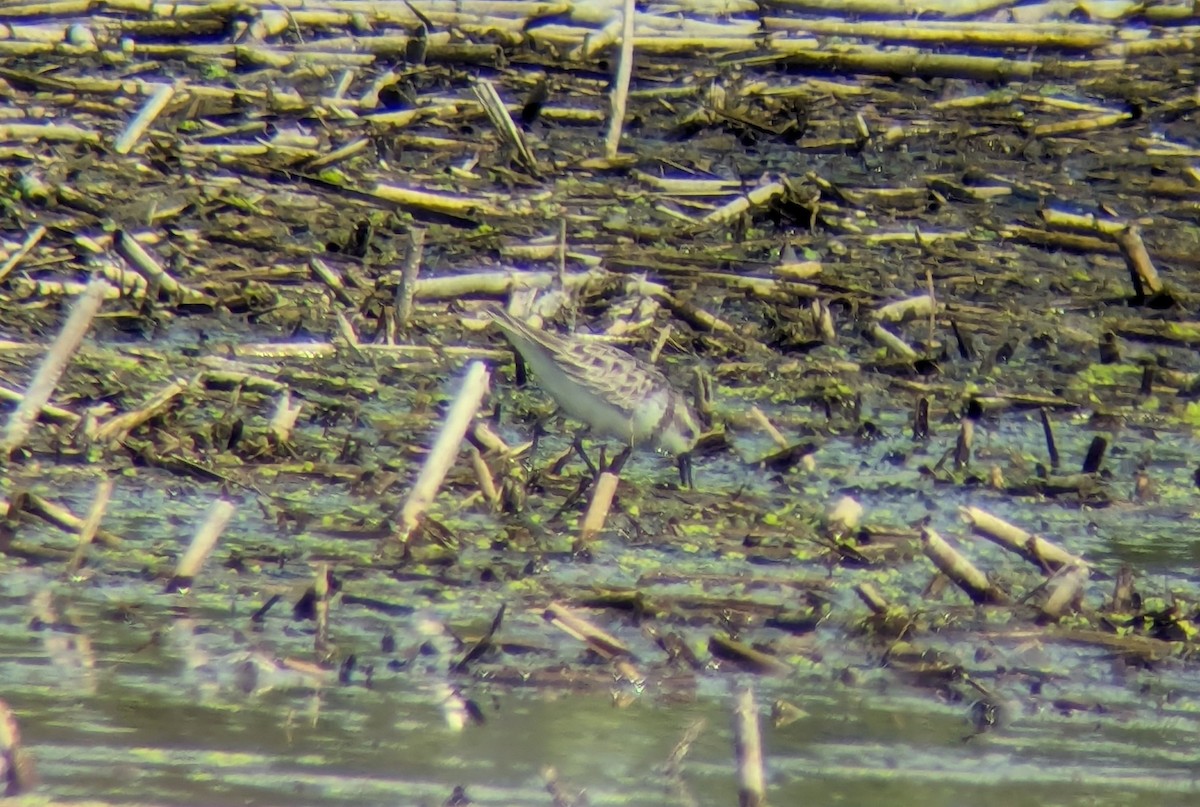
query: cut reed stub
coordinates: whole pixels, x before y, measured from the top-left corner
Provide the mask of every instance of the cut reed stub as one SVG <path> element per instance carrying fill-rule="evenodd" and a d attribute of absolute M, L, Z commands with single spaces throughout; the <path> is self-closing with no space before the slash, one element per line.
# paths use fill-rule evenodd
<path fill-rule="evenodd" d="M 226 500 L 217 500 L 211 507 L 204 522 L 197 531 L 187 550 L 178 563 L 174 574 L 165 587 L 166 593 L 173 593 L 190 586 L 214 548 L 220 536 L 231 519 L 236 509 L 234 504 Z"/>
<path fill-rule="evenodd" d="M 489 374 L 486 366 L 477 360 L 469 365 L 459 390 L 444 420 L 432 448 L 427 455 L 421 470 L 400 511 L 400 529 L 393 538 L 405 547 L 432 504 L 447 473 L 456 460 L 465 436 L 481 405 L 488 388 Z"/>
<path fill-rule="evenodd" d="M 609 471 L 604 471 L 599 476 L 593 490 L 593 494 L 581 526 L 581 540 L 585 542 L 596 536 L 603 528 L 615 496 L 619 480 L 617 474 Z"/>

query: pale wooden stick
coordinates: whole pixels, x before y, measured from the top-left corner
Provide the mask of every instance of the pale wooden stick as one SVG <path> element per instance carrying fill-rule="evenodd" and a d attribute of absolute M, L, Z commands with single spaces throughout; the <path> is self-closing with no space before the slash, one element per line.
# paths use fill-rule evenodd
<path fill-rule="evenodd" d="M 626 114 L 629 88 L 632 73 L 634 56 L 634 23 L 636 11 L 635 0 L 625 0 L 623 13 L 621 41 L 616 74 L 613 85 L 612 104 L 612 113 L 605 143 L 605 156 L 610 159 L 615 158 L 618 154 L 624 119 Z"/>
<path fill-rule="evenodd" d="M 0 700 L 0 796 L 18 796 L 32 789 L 37 783 L 37 776 L 32 759 L 22 744 L 19 725 L 15 715 L 5 701 Z"/>
<path fill-rule="evenodd" d="M 65 568 L 68 576 L 75 574 L 82 566 L 86 559 L 89 548 L 95 538 L 111 497 L 114 486 L 114 482 L 111 477 L 107 477 L 98 483 L 94 499 L 88 514 L 80 528 L 78 541 L 75 552 Z"/>
<path fill-rule="evenodd" d="M 589 648 L 605 659 L 611 660 L 621 657 L 633 657 L 632 652 L 627 646 L 614 636 L 594 625 L 581 616 L 573 612 L 562 604 L 556 602 L 549 605 L 544 614 L 545 618 L 556 627 L 580 641 L 587 644 Z"/>
<path fill-rule="evenodd" d="M 778 447 L 787 449 L 789 447 L 789 443 L 782 433 L 777 429 L 764 412 L 757 406 L 752 406 L 749 413 L 750 419 L 756 422 L 767 434 Z"/>
<path fill-rule="evenodd" d="M 409 328 L 420 269 L 423 258 L 425 232 L 424 228 L 412 228 L 409 232 L 409 240 L 402 268 L 401 279 L 396 295 L 397 324 L 400 330 L 405 331 Z"/>
<path fill-rule="evenodd" d="M 784 195 L 786 189 L 782 182 L 769 182 L 754 189 L 706 215 L 695 225 L 695 229 L 705 229 L 720 224 L 730 222 L 743 213 L 753 209 L 761 209 Z"/>
<path fill-rule="evenodd" d="M 80 533 L 84 527 L 85 521 L 63 506 L 35 494 L 30 493 L 25 497 L 23 511 L 39 517 L 67 532 Z M 119 546 L 122 539 L 107 531 L 97 530 L 97 537 L 105 546 Z"/>
<path fill-rule="evenodd" d="M 150 284 L 156 285 L 173 298 L 185 301 L 203 299 L 201 293 L 182 284 L 166 271 L 155 257 L 145 250 L 135 237 L 125 231 L 118 231 L 113 240 L 114 249 L 131 267 L 147 279 Z"/>
<path fill-rule="evenodd" d="M 933 294 L 925 294 L 893 302 L 885 305 L 876 310 L 875 315 L 880 322 L 901 322 L 911 318 L 928 316 L 935 308 Z"/>
<path fill-rule="evenodd" d="M 764 807 L 766 803 L 764 765 L 758 716 L 753 687 L 747 686 L 736 692 L 733 723 L 734 747 L 737 768 L 739 807 Z"/>
<path fill-rule="evenodd" d="M 318 258 L 312 258 L 309 264 L 314 273 L 330 290 L 339 302 L 350 307 L 355 305 L 353 298 L 348 294 L 345 283 L 340 272 Z"/>
<path fill-rule="evenodd" d="M 73 425 L 78 423 L 81 419 L 79 415 L 66 409 L 50 404 L 46 404 L 39 413 L 41 417 L 62 423 Z M 4 401 L 19 404 L 25 399 L 23 394 L 0 386 L 0 401 Z M 0 353 L 15 348 L 15 343 L 7 342 L 0 342 Z"/>
<path fill-rule="evenodd" d="M 470 460 L 481 492 L 484 498 L 493 509 L 498 509 L 500 498 L 493 476 L 487 464 L 479 450 L 473 444 L 469 448 Z"/>
<path fill-rule="evenodd" d="M 881 343 L 900 358 L 912 361 L 918 357 L 918 353 L 898 336 L 885 328 L 882 324 L 875 322 L 870 327 L 870 331 L 873 338 Z"/>
<path fill-rule="evenodd" d="M 318 658 L 324 658 L 328 648 L 329 620 L 329 571 L 327 562 L 320 562 L 317 566 L 314 584 L 315 623 L 316 627 L 314 647 Z"/>
<path fill-rule="evenodd" d="M 886 614 L 889 608 L 889 604 L 886 598 L 876 589 L 874 585 L 868 582 L 857 584 L 853 589 L 861 601 L 876 615 L 882 615 Z"/>
<path fill-rule="evenodd" d="M 960 507 L 962 518 L 971 525 L 973 532 L 1020 556 L 1039 567 L 1052 571 L 1065 567 L 1087 567 L 1084 559 L 1039 536 L 1024 530 L 974 506 Z"/>
<path fill-rule="evenodd" d="M 600 474 L 594 487 L 592 497 L 581 526 L 581 539 L 586 541 L 593 537 L 602 530 L 616 492 L 618 483 L 618 476 L 606 470 Z"/>
<path fill-rule="evenodd" d="M 176 379 L 157 392 L 138 409 L 115 416 L 96 428 L 92 438 L 99 442 L 118 442 L 125 439 L 130 431 L 169 409 L 174 400 L 189 388 L 192 381 L 187 379 Z"/>
<path fill-rule="evenodd" d="M 401 510 L 401 528 L 395 539 L 406 544 L 435 498 L 443 480 L 455 459 L 464 436 L 480 406 L 488 388 L 489 374 L 485 365 L 477 360 L 469 365 L 464 381 L 419 474 L 417 479 Z"/>
<path fill-rule="evenodd" d="M 127 127 L 114 141 L 113 150 L 118 154 L 124 155 L 129 153 L 133 147 L 173 98 L 176 92 L 175 86 L 170 84 L 164 84 L 158 86 L 145 102 L 140 110 Z"/>
<path fill-rule="evenodd" d="M 1063 614 L 1079 597 L 1081 592 L 1089 577 L 1089 569 L 1085 566 L 1073 566 L 1068 568 L 1057 578 L 1057 583 L 1051 591 L 1041 608 L 1042 615 L 1048 619 L 1055 620 L 1059 619 Z"/>
<path fill-rule="evenodd" d="M 228 500 L 218 499 L 210 508 L 204 522 L 197 531 L 185 554 L 180 558 L 173 577 L 166 587 L 169 592 L 189 584 L 196 576 L 207 559 L 236 510 L 236 506 Z"/>
<path fill-rule="evenodd" d="M 851 496 L 844 496 L 836 504 L 829 514 L 826 521 L 826 531 L 832 538 L 839 539 L 856 531 L 860 525 L 864 512 L 864 506 Z"/>
<path fill-rule="evenodd" d="M 285 389 L 277 402 L 275 410 L 269 424 L 269 430 L 274 439 L 280 443 L 289 441 L 299 415 L 303 407 L 303 403 L 298 403 L 293 406 L 290 390 Z"/>
<path fill-rule="evenodd" d="M 1139 280 L 1147 293 L 1156 294 L 1163 290 L 1163 284 L 1141 236 L 1141 228 L 1135 225 L 1130 225 L 1122 229 L 1116 234 L 1115 239 L 1123 254 L 1126 262 L 1132 274 Z"/>
<path fill-rule="evenodd" d="M 62 373 L 78 348 L 98 311 L 105 296 L 111 288 L 107 282 L 98 279 L 90 282 L 83 293 L 73 306 L 62 329 L 43 359 L 25 393 L 24 399 L 10 417 L 0 447 L 0 459 L 6 458 L 24 443 L 39 413 L 48 401 Z"/>
<path fill-rule="evenodd" d="M 1 282 L 40 241 L 47 231 L 45 225 L 39 224 L 30 229 L 24 241 L 0 266 L 0 280 Z"/>
<path fill-rule="evenodd" d="M 486 79 L 480 78 L 472 82 L 472 89 L 489 119 L 503 140 L 507 142 L 516 153 L 518 159 L 534 177 L 540 177 L 541 173 L 536 158 L 530 150 L 522 132 L 516 125 L 492 82 Z"/>
<path fill-rule="evenodd" d="M 937 568 L 963 590 L 977 604 L 1003 602 L 1007 599 L 1003 593 L 987 579 L 986 575 L 955 550 L 936 532 L 930 529 L 923 529 L 921 536 L 922 546 L 925 554 Z"/>
<path fill-rule="evenodd" d="M 507 295 L 517 289 L 532 288 L 549 288 L 561 279 L 557 272 L 543 271 L 539 272 L 503 270 L 470 274 L 422 278 L 416 284 L 415 298 L 420 299 L 456 299 L 473 294 L 497 296 Z M 601 285 L 607 281 L 607 273 L 597 268 L 584 272 L 569 273 L 562 280 L 566 290 L 579 290 L 591 285 Z M 558 247 L 550 247 L 552 253 Z"/>

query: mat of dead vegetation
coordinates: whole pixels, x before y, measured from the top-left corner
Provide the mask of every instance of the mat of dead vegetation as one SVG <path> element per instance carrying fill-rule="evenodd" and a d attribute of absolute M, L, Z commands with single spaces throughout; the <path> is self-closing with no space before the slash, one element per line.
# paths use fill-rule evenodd
<path fill-rule="evenodd" d="M 1176 749 L 1197 731 L 1197 461 L 1200 232 L 1200 24 L 1190 3 L 926 3 L 915 14 L 884 2 L 681 2 L 639 6 L 626 63 L 622 11 L 615 3 L 20 0 L 0 10 L 0 389 L 9 423 L 0 533 L 0 686 L 52 798 L 267 803 L 298 787 L 309 804 L 451 798 L 452 783 L 513 803 L 567 803 L 570 781 L 622 803 L 704 802 L 736 788 L 693 716 L 725 707 L 725 686 L 753 680 L 776 717 L 766 741 L 777 803 L 836 793 L 862 804 L 888 762 L 860 744 L 910 754 L 888 780 L 897 799 L 926 802 L 960 774 L 979 805 L 998 797 L 978 775 L 979 748 L 1012 753 L 996 774 L 1027 783 L 1032 803 L 1120 803 L 1131 791 L 1194 799 L 1193 759 Z M 533 303 L 551 328 L 595 334 L 658 363 L 707 415 L 692 489 L 681 489 L 668 459 L 635 454 L 601 529 L 584 524 L 595 482 L 569 448 L 573 430 L 533 384 L 517 387 L 511 353 L 481 312 L 495 302 Z M 401 509 L 472 360 L 489 367 L 491 394 L 418 530 L 404 532 Z M 100 310 L 31 429 L 16 441 L 10 424 L 51 343 L 90 282 Z M 568 691 L 595 727 L 613 723 L 608 696 L 629 716 L 621 737 L 685 736 L 675 751 L 566 741 L 551 703 Z M 944 715 L 934 752 L 869 718 L 874 698 L 900 713 Z M 186 546 L 206 521 L 219 542 L 200 572 L 179 574 Z M 129 737 L 79 760 L 88 734 L 103 730 Z M 1096 727 L 1096 746 L 1062 747 L 1082 718 Z M 1046 753 L 1055 744 L 1061 774 L 1020 759 Z M 840 744 L 837 715 L 854 714 L 855 742 Z M 626 754 L 667 758 L 665 769 L 626 765 Z M 594 756 L 625 767 L 610 777 L 586 764 Z M 1100 746 L 1126 767 L 1088 764 Z M 544 737 L 545 744 L 504 742 L 516 730 Z M 690 775 L 682 759 L 698 736 L 700 757 Z M 475 731 L 476 775 L 461 761 Z M 397 771 L 370 749 L 411 759 Z M 197 765 L 222 785 L 196 785 Z"/>

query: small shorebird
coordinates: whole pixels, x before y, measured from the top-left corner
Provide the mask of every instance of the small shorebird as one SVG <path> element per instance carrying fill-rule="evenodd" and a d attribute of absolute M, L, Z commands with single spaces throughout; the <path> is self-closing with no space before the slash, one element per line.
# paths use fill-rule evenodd
<path fill-rule="evenodd" d="M 627 447 L 622 456 L 635 446 L 648 444 L 677 456 L 683 485 L 691 486 L 690 454 L 701 432 L 695 414 L 682 395 L 672 387 L 663 373 L 655 367 L 611 346 L 536 329 L 498 308 L 489 308 L 488 313 L 536 376 L 539 383 L 561 408 L 599 435 L 618 439 Z"/>

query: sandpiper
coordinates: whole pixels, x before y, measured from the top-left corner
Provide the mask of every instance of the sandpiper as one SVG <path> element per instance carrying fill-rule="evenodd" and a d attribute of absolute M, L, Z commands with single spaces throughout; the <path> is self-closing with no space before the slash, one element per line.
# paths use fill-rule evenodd
<path fill-rule="evenodd" d="M 627 448 L 646 444 L 678 456 L 682 484 L 691 485 L 690 454 L 700 434 L 696 415 L 681 393 L 675 390 L 660 370 L 618 349 L 604 344 L 536 329 L 500 309 L 490 308 L 488 313 L 536 376 L 539 383 L 563 410 L 589 427 L 596 434 L 621 440 Z"/>

